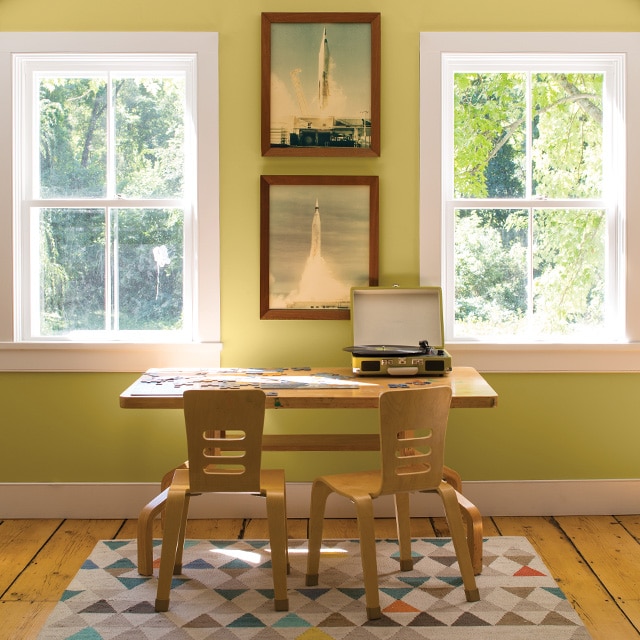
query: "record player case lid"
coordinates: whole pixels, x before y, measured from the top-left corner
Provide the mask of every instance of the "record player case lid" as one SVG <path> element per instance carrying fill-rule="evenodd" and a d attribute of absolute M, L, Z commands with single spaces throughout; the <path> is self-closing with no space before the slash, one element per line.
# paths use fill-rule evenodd
<path fill-rule="evenodd" d="M 351 289 L 351 310 L 353 345 L 419 345 L 420 340 L 426 340 L 431 347 L 444 348 L 444 337 L 442 299 L 442 291 L 440 287 L 420 287 L 412 288 L 390 287 L 366 287 Z"/>

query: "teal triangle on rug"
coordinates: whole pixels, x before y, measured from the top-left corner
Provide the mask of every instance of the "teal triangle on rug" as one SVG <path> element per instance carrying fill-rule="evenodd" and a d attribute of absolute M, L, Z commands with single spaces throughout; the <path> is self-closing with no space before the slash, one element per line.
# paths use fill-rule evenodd
<path fill-rule="evenodd" d="M 323 543 L 318 586 L 305 587 L 306 540 L 289 540 L 291 572 L 288 578 L 290 611 L 276 612 L 273 607 L 273 592 L 269 547 L 262 541 L 186 541 L 182 574 L 173 579 L 169 612 L 154 612 L 160 545 L 155 544 L 155 576 L 143 577 L 136 572 L 136 541 L 100 541 L 63 594 L 39 635 L 38 640 L 443 640 L 590 640 L 590 635 L 526 537 L 488 537 L 484 543 L 484 564 L 482 574 L 476 577 L 481 600 L 467 603 L 450 538 L 413 539 L 414 569 L 400 572 L 397 540 L 380 540 L 376 543 L 382 619 L 367 621 L 358 540 L 331 540 Z"/>

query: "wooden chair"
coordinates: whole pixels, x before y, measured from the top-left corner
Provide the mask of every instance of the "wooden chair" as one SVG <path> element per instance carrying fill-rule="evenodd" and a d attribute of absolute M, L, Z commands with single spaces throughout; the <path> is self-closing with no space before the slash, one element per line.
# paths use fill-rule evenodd
<path fill-rule="evenodd" d="M 306 586 L 317 586 L 325 506 L 328 496 L 334 492 L 352 501 L 356 508 L 365 591 L 367 615 L 369 620 L 381 618 L 379 599 L 374 526 L 373 499 L 385 495 L 394 495 L 400 555 L 400 570 L 407 571 L 412 569 L 409 498 L 411 492 L 437 492 L 442 499 L 468 601 L 478 601 L 479 597 L 459 506 L 455 489 L 443 479 L 444 443 L 452 390 L 448 386 L 383 392 L 380 398 L 380 441 L 381 463 L 378 470 L 321 476 L 312 483 Z"/>
<path fill-rule="evenodd" d="M 254 493 L 265 497 L 270 540 L 274 593 L 274 608 L 278 611 L 288 611 L 287 578 L 288 564 L 285 479 L 283 470 L 261 470 L 262 437 L 265 409 L 265 393 L 258 389 L 223 390 L 195 389 L 184 392 L 184 411 L 189 460 L 188 467 L 175 469 L 171 484 L 166 491 L 166 507 L 155 611 L 168 611 L 172 576 L 182 571 L 182 556 L 190 496 L 206 493 Z"/>

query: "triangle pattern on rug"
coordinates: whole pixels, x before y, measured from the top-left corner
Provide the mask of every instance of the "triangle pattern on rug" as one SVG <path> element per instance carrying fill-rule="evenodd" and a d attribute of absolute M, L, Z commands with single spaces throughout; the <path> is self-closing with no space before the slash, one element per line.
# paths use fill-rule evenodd
<path fill-rule="evenodd" d="M 273 586 L 268 541 L 185 541 L 182 575 L 173 577 L 169 612 L 154 612 L 158 576 L 139 576 L 136 568 L 137 550 L 135 541 L 100 541 L 58 602 L 37 640 L 388 640 L 423 640 L 427 638 L 465 640 L 494 637 L 498 640 L 529 637 L 544 640 L 590 640 L 580 619 L 527 539 L 516 537 L 490 537 L 485 540 L 483 573 L 476 577 L 481 601 L 467 603 L 453 547 L 450 538 L 418 539 L 412 541 L 414 568 L 407 572 L 400 571 L 397 540 L 383 540 L 376 543 L 381 619 L 368 621 L 358 540 L 324 541 L 317 587 L 305 586 L 306 541 L 290 540 L 289 611 L 275 612 L 273 605 Z M 161 546 L 154 541 L 156 563 Z"/>

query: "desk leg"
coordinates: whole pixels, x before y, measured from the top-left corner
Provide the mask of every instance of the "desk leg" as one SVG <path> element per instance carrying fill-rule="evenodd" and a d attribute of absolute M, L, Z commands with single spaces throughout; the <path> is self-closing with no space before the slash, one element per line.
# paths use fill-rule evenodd
<path fill-rule="evenodd" d="M 168 489 L 172 482 L 175 470 L 175 468 L 165 474 L 161 482 L 161 492 L 148 503 L 141 511 L 138 517 L 137 534 L 137 544 L 138 574 L 146 576 L 153 574 L 153 522 L 159 513 L 163 516 L 168 493 Z M 187 461 L 177 468 L 188 468 L 188 461 Z"/>
<path fill-rule="evenodd" d="M 459 506 L 466 526 L 467 534 L 467 542 L 475 575 L 481 574 L 482 570 L 483 538 L 483 526 L 482 517 L 478 508 L 465 497 L 462 493 L 462 483 L 460 475 L 454 470 L 445 466 L 443 472 L 444 480 L 453 487 L 456 491 Z"/>

